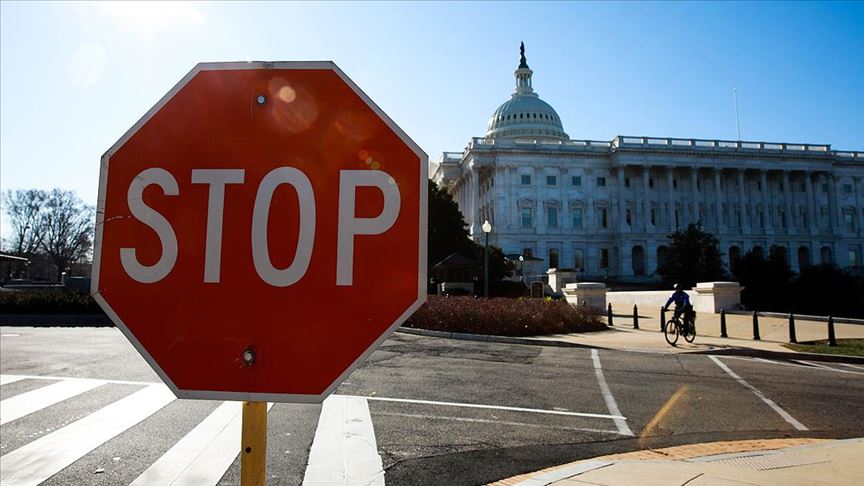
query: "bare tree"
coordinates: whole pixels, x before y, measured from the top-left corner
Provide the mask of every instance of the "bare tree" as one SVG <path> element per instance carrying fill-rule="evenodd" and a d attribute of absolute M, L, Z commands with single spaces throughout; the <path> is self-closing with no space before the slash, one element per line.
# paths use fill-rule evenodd
<path fill-rule="evenodd" d="M 93 207 L 87 205 L 72 191 L 66 191 L 59 189 L 53 189 L 48 195 L 43 205 L 41 220 L 41 226 L 43 233 L 40 246 L 51 261 L 56 266 L 58 282 L 63 272 L 74 263 L 84 259 L 92 248 L 94 232 L 94 221 L 95 211 Z"/>
<path fill-rule="evenodd" d="M 42 211 L 49 194 L 45 191 L 36 189 L 20 190 L 7 190 L 2 196 L 3 209 L 9 219 L 8 221 L 12 230 L 12 235 L 9 241 L 11 245 L 8 250 L 22 257 L 29 258 L 37 251 L 41 243 L 43 235 L 42 222 Z"/>

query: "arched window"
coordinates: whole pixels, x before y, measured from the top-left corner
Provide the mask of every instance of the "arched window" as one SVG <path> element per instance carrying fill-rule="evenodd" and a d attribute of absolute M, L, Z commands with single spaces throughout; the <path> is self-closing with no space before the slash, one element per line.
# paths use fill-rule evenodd
<path fill-rule="evenodd" d="M 833 257 L 831 248 L 827 246 L 823 246 L 820 251 L 821 264 L 828 264 L 833 263 Z"/>
<path fill-rule="evenodd" d="M 762 247 L 757 245 L 753 247 L 752 251 L 753 255 L 759 258 L 763 258 L 765 257 L 764 250 Z"/>
<path fill-rule="evenodd" d="M 645 252 L 643 246 L 637 245 L 632 248 L 631 257 L 632 255 L 632 264 L 633 274 L 637 276 L 641 276 L 645 275 Z"/>
<path fill-rule="evenodd" d="M 811 265 L 810 249 L 805 246 L 801 246 L 798 250 L 799 271 Z"/>
<path fill-rule="evenodd" d="M 740 260 L 741 258 L 741 250 L 739 246 L 731 246 L 729 249 L 729 258 L 730 264 L 734 263 Z"/>

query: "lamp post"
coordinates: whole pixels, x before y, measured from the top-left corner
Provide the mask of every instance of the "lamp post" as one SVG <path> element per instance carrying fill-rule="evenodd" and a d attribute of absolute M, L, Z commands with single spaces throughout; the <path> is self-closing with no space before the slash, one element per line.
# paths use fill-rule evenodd
<path fill-rule="evenodd" d="M 482 230 L 485 235 L 484 258 L 484 297 L 487 298 L 489 297 L 489 259 L 488 250 L 489 234 L 492 230 L 492 227 L 488 220 L 485 220 L 482 226 Z"/>
<path fill-rule="evenodd" d="M 523 267 L 524 259 L 524 255 L 520 255 L 519 257 L 520 267 L 520 280 L 524 285 L 524 271 Z"/>

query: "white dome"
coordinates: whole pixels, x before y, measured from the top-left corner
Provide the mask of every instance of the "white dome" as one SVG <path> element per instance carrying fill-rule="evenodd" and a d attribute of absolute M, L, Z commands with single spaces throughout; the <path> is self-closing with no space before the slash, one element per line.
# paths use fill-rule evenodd
<path fill-rule="evenodd" d="M 520 49 L 522 54 L 519 67 L 514 73 L 516 80 L 516 88 L 510 99 L 498 107 L 490 118 L 487 127 L 486 138 L 501 138 L 505 137 L 514 138 L 564 140 L 569 139 L 555 110 L 547 103 L 539 98 L 532 88 L 532 77 L 533 73 L 528 66 L 524 54 L 524 43 Z"/>

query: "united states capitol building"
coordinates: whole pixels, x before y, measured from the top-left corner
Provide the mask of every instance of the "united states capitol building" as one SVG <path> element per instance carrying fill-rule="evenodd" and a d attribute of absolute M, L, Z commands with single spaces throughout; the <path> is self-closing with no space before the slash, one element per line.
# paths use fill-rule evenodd
<path fill-rule="evenodd" d="M 574 268 L 581 278 L 613 278 L 632 281 L 655 281 L 658 256 L 665 252 L 668 234 L 696 222 L 719 239 L 726 264 L 753 249 L 767 253 L 772 246 L 780 247 L 794 271 L 819 262 L 832 262 L 842 266 L 862 265 L 864 242 L 864 152 L 836 151 L 829 145 L 793 143 L 618 136 L 610 141 L 571 140 L 554 108 L 539 97 L 532 87 L 532 74 L 523 52 L 515 74 L 515 91 L 491 116 L 485 136 L 472 138 L 463 152 L 444 152 L 432 174 L 433 181 L 447 189 L 466 218 L 472 238 L 483 244 L 482 222 L 488 220 L 492 226 L 488 241 L 510 255 L 522 255 L 537 265 L 535 273 L 551 268 Z"/>

